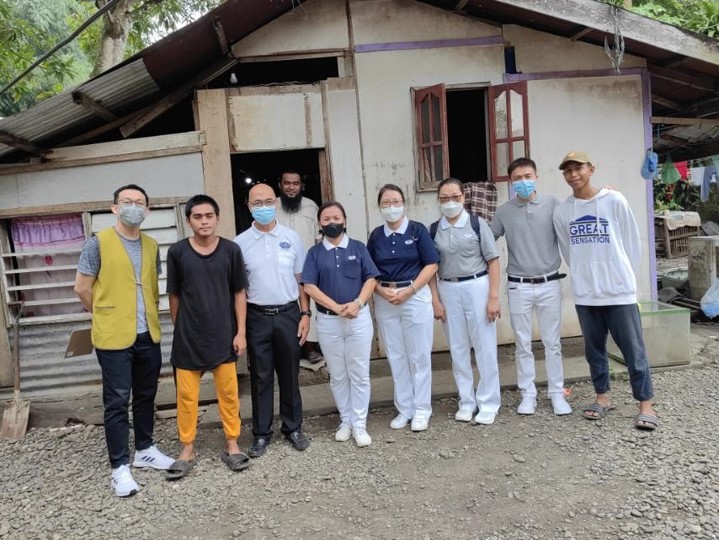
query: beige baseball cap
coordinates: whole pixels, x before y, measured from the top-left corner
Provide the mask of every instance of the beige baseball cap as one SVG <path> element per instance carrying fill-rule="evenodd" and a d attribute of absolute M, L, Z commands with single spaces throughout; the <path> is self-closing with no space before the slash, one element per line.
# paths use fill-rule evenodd
<path fill-rule="evenodd" d="M 560 170 L 563 170 L 565 165 L 569 162 L 586 163 L 591 163 L 592 161 L 587 153 L 583 151 L 575 150 L 577 151 L 570 151 L 563 159 L 559 167 Z"/>

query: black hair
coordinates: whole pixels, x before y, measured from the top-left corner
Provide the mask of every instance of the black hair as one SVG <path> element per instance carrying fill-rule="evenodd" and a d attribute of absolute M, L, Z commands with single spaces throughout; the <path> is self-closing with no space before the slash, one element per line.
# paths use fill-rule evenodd
<path fill-rule="evenodd" d="M 120 187 L 114 191 L 113 198 L 113 204 L 117 204 L 120 193 L 125 190 L 129 190 L 129 189 L 138 191 L 142 193 L 145 199 L 146 205 L 149 206 L 149 198 L 145 190 L 141 187 L 135 184 L 131 183 Z"/>
<path fill-rule="evenodd" d="M 282 179 L 285 174 L 297 174 L 300 179 L 301 184 L 305 183 L 301 173 L 300 174 L 297 170 L 291 169 L 284 169 L 280 174 L 278 179 L 278 183 L 282 183 Z"/>
<path fill-rule="evenodd" d="M 527 166 L 533 168 L 536 173 L 537 167 L 535 162 L 531 159 L 526 157 L 522 157 L 514 160 L 508 167 L 508 176 L 512 177 L 511 176 L 512 172 L 519 167 L 523 167 Z"/>
<path fill-rule="evenodd" d="M 346 212 L 342 204 L 337 201 L 330 200 L 323 203 L 319 208 L 317 214 L 317 220 L 319 223 L 321 215 L 325 209 L 332 207 L 337 207 L 341 212 L 345 220 L 347 219 Z"/>
<path fill-rule="evenodd" d="M 380 188 L 377 201 L 379 206 L 383 194 L 387 191 L 395 191 L 400 193 L 403 203 L 405 202 L 405 197 L 403 192 L 401 188 L 397 185 L 389 183 Z"/>
<path fill-rule="evenodd" d="M 185 216 L 189 221 L 191 214 L 194 207 L 203 204 L 210 204 L 213 208 L 217 216 L 220 216 L 220 211 L 219 206 L 215 199 L 207 195 L 203 194 L 193 195 L 186 203 L 185 210 Z"/>
<path fill-rule="evenodd" d="M 438 194 L 441 189 L 446 185 L 448 185 L 452 184 L 457 185 L 460 189 L 461 190 L 463 189 L 463 185 L 462 181 L 456 178 L 452 177 L 450 177 L 443 179 L 438 185 L 437 190 Z"/>

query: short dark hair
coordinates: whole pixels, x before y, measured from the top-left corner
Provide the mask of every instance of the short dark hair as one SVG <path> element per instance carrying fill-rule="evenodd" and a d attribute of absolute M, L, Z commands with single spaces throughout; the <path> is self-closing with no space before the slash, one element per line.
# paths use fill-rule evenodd
<path fill-rule="evenodd" d="M 437 190 L 439 194 L 440 189 L 446 185 L 452 184 L 457 185 L 462 191 L 463 187 L 463 182 L 460 180 L 456 178 L 452 177 L 450 177 L 443 179 L 438 185 Z"/>
<path fill-rule="evenodd" d="M 194 207 L 203 204 L 210 204 L 213 208 L 217 216 L 220 216 L 220 211 L 219 206 L 215 199 L 207 195 L 203 194 L 193 195 L 186 203 L 185 210 L 185 215 L 188 220 L 191 215 L 192 211 Z"/>
<path fill-rule="evenodd" d="M 145 199 L 146 205 L 149 206 L 149 198 L 145 190 L 141 187 L 135 184 L 131 183 L 120 187 L 114 191 L 113 198 L 113 204 L 117 204 L 120 193 L 125 190 L 129 190 L 129 189 L 138 191 L 142 193 Z"/>
<path fill-rule="evenodd" d="M 403 192 L 401 188 L 397 185 L 388 183 L 383 186 L 379 191 L 377 201 L 379 206 L 383 193 L 387 191 L 395 191 L 400 193 L 403 203 L 405 202 L 405 197 Z"/>
<path fill-rule="evenodd" d="M 282 179 L 285 174 L 295 174 L 299 176 L 301 184 L 302 183 L 304 183 L 304 180 L 301 173 L 300 174 L 297 170 L 291 169 L 285 169 L 280 173 L 279 177 L 278 182 L 281 183 Z"/>
<path fill-rule="evenodd" d="M 333 200 L 330 200 L 323 203 L 319 208 L 317 214 L 317 220 L 319 223 L 323 211 L 330 207 L 334 207 L 338 208 L 341 212 L 345 220 L 347 219 L 346 211 L 341 203 Z"/>
<path fill-rule="evenodd" d="M 527 166 L 533 168 L 536 173 L 537 167 L 535 162 L 531 159 L 526 157 L 522 157 L 514 160 L 508 167 L 508 176 L 511 176 L 512 172 L 519 167 L 523 167 Z"/>

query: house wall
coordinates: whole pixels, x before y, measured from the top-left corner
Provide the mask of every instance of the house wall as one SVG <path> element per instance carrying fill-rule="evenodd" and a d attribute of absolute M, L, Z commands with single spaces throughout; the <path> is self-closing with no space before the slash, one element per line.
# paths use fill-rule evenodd
<path fill-rule="evenodd" d="M 109 200 L 117 187 L 129 183 L 137 183 L 147 191 L 150 197 L 175 197 L 190 196 L 204 191 L 202 160 L 199 152 L 186 154 L 142 159 L 127 161 L 43 170 L 30 172 L 19 172 L 8 175 L 0 175 L 0 210 L 93 201 Z"/>

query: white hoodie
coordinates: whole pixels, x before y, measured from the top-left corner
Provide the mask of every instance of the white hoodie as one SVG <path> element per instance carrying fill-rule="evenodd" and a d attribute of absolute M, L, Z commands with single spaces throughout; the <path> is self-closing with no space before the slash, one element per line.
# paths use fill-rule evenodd
<path fill-rule="evenodd" d="M 632 304 L 637 302 L 637 289 L 636 278 L 641 256 L 640 236 L 637 223 L 625 197 L 617 191 L 602 189 L 593 198 L 586 200 L 570 197 L 555 209 L 553 219 L 561 252 L 570 269 L 573 296 L 575 304 L 591 306 Z"/>

